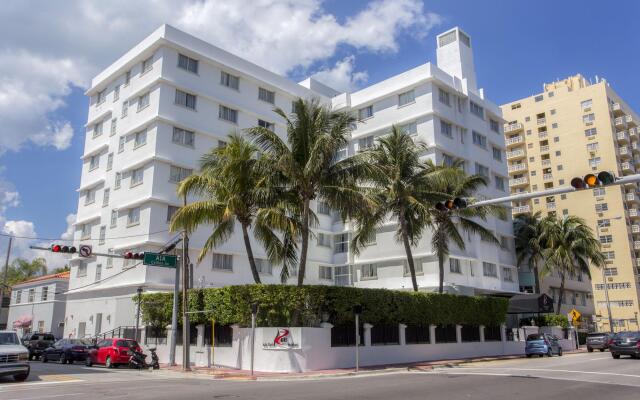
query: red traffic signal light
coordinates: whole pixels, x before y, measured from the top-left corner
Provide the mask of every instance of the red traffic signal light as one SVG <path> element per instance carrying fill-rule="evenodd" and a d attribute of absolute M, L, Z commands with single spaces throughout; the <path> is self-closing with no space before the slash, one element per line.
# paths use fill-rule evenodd
<path fill-rule="evenodd" d="M 600 186 L 608 185 L 615 182 L 616 179 L 614 175 L 606 171 L 602 171 L 596 175 L 594 174 L 588 174 L 583 177 L 585 178 L 576 177 L 571 180 L 571 186 L 578 190 Z"/>
<path fill-rule="evenodd" d="M 62 248 L 61 246 L 56 244 L 57 245 L 52 245 L 51 247 L 51 251 L 54 252 L 61 252 Z"/>
<path fill-rule="evenodd" d="M 125 259 L 129 259 L 140 260 L 144 259 L 144 252 L 135 253 L 131 252 L 127 252 L 123 254 L 123 256 Z"/>
<path fill-rule="evenodd" d="M 123 255 L 125 259 L 132 259 L 133 257 L 133 253 L 131 252 L 125 252 L 127 253 L 123 253 L 125 254 Z"/>
<path fill-rule="evenodd" d="M 72 254 L 77 252 L 76 248 L 73 246 L 55 244 L 51 246 L 51 251 L 55 253 L 68 253 Z"/>
<path fill-rule="evenodd" d="M 467 207 L 467 201 L 462 198 L 453 198 L 455 199 L 450 199 L 443 202 L 436 203 L 435 208 L 439 211 L 448 211 L 460 209 L 463 209 Z"/>

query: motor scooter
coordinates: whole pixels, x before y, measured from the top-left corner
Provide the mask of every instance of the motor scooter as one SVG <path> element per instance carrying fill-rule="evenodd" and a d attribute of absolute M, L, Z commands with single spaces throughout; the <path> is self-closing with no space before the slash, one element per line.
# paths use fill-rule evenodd
<path fill-rule="evenodd" d="M 129 355 L 129 360 L 128 364 L 130 368 L 141 369 L 148 367 L 146 361 L 146 355 L 140 351 L 136 351 L 135 349 L 129 349 L 127 354 Z"/>
<path fill-rule="evenodd" d="M 150 365 L 154 370 L 160 368 L 159 365 L 159 358 L 156 353 L 156 348 L 149 348 L 149 350 L 151 353 L 151 365 Z"/>

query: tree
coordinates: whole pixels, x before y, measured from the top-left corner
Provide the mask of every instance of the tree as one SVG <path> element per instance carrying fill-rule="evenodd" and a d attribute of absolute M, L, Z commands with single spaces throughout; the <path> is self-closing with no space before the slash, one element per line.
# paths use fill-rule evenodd
<path fill-rule="evenodd" d="M 265 218 L 259 218 L 261 207 L 267 205 L 275 196 L 265 184 L 266 180 L 265 176 L 268 166 L 259 159 L 257 147 L 237 134 L 230 134 L 228 144 L 212 149 L 201 158 L 201 173 L 189 176 L 179 184 L 178 191 L 179 196 L 195 195 L 202 199 L 184 206 L 176 213 L 171 222 L 171 231 L 185 229 L 190 233 L 203 224 L 213 224 L 214 228 L 204 245 L 198 257 L 198 263 L 211 251 L 228 240 L 233 235 L 235 222 L 239 223 L 253 278 L 256 283 L 261 283 L 248 231 L 253 230 L 254 236 L 263 246 L 272 262 L 280 262 L 282 253 L 282 244 L 275 233 L 267 224 Z M 272 207 L 271 212 L 278 208 Z"/>
<path fill-rule="evenodd" d="M 63 266 L 65 267 L 60 267 L 56 268 L 51 272 L 54 274 L 62 273 L 66 272 L 68 272 L 70 271 L 70 267 L 67 265 Z"/>
<path fill-rule="evenodd" d="M 546 244 L 542 252 L 544 261 L 542 268 L 542 275 L 547 275 L 554 271 L 558 273 L 561 279 L 556 313 L 560 313 L 564 292 L 565 282 L 567 275 L 585 274 L 590 277 L 589 264 L 602 268 L 605 264 L 605 258 L 602 252 L 599 240 L 594 236 L 593 232 L 583 219 L 575 216 L 567 216 L 559 219 L 554 216 L 548 216 L 542 220 L 541 240 Z"/>
<path fill-rule="evenodd" d="M 503 216 L 506 212 L 502 206 L 491 205 L 448 210 L 437 210 L 434 203 L 428 207 L 430 214 L 433 231 L 431 245 L 437 256 L 439 269 L 439 285 L 438 292 L 443 294 L 444 278 L 444 258 L 449 255 L 449 242 L 451 241 L 462 250 L 466 249 L 465 242 L 459 229 L 464 233 L 478 235 L 482 240 L 499 245 L 499 242 L 492 232 L 473 219 L 479 219 L 483 221 L 490 215 Z M 428 159 L 428 173 L 439 171 L 438 179 L 434 181 L 433 190 L 446 195 L 449 199 L 456 198 L 465 198 L 473 203 L 473 196 L 479 188 L 486 185 L 486 179 L 480 175 L 466 175 L 462 168 L 462 160 L 455 160 L 452 166 L 438 166 Z"/>
<path fill-rule="evenodd" d="M 11 264 L 7 273 L 7 285 L 11 286 L 24 281 L 40 276 L 45 275 L 47 272 L 46 260 L 43 258 L 36 258 L 30 261 L 22 258 L 16 258 Z"/>
<path fill-rule="evenodd" d="M 353 158 L 336 160 L 337 151 L 348 145 L 350 132 L 356 120 L 351 113 L 339 111 L 332 111 L 326 106 L 320 105 L 317 99 L 308 100 L 298 99 L 294 102 L 294 111 L 290 114 L 279 108 L 274 110 L 286 123 L 286 139 L 282 139 L 275 132 L 263 127 L 252 128 L 247 131 L 271 162 L 274 173 L 271 178 L 271 185 L 278 188 L 282 197 L 281 209 L 286 211 L 288 218 L 298 218 L 300 230 L 295 236 L 289 236 L 288 241 L 301 241 L 297 282 L 299 286 L 303 285 L 306 268 L 309 239 L 312 234 L 311 228 L 317 224 L 317 218 L 311 207 L 311 202 L 316 200 L 323 201 L 339 212 L 343 218 L 353 215 L 361 204 L 361 197 L 356 185 L 357 177 L 360 171 Z M 289 274 L 283 267 L 283 274 Z"/>
<path fill-rule="evenodd" d="M 537 212 L 534 214 L 521 214 L 516 216 L 513 221 L 515 240 L 515 247 L 517 259 L 517 266 L 519 267 L 526 262 L 530 270 L 533 271 L 535 283 L 535 293 L 540 293 L 540 274 L 538 265 L 543 260 L 543 251 L 545 244 L 541 241 L 542 235 L 541 213 Z"/>
<path fill-rule="evenodd" d="M 424 144 L 416 144 L 411 137 L 396 126 L 392 126 L 391 133 L 380 138 L 378 144 L 371 150 L 360 155 L 370 167 L 367 172 L 365 186 L 368 197 L 373 205 L 372 209 L 358 215 L 355 222 L 356 230 L 351 246 L 356 254 L 375 238 L 376 230 L 391 218 L 397 220 L 396 241 L 404 246 L 414 291 L 418 291 L 412 248 L 416 246 L 421 238 L 425 228 L 430 225 L 430 205 L 444 198 L 431 190 L 434 184 L 431 172 L 420 158 L 426 148 Z"/>

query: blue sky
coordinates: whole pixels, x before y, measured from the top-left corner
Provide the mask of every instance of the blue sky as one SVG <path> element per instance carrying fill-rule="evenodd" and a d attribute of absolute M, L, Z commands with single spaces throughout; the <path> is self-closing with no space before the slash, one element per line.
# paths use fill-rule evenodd
<path fill-rule="evenodd" d="M 472 36 L 479 84 L 491 100 L 499 104 L 540 92 L 543 83 L 578 73 L 590 78 L 596 75 L 606 78 L 617 92 L 634 108 L 640 112 L 640 77 L 638 73 L 640 42 L 637 26 L 640 16 L 640 1 L 620 1 L 615 4 L 584 1 L 459 1 L 429 0 L 424 2 L 422 11 L 437 14 L 436 23 L 424 37 L 409 28 L 400 30 L 393 36 L 397 49 L 390 51 L 377 51 L 365 46 L 342 42 L 326 54 L 312 58 L 308 65 L 291 68 L 289 75 L 296 79 L 332 66 L 341 60 L 352 56 L 353 72 L 366 72 L 366 82 L 356 82 L 360 86 L 376 82 L 430 60 L 435 61 L 435 35 L 457 25 Z M 58 151 L 53 145 L 42 145 L 33 139 L 21 142 L 17 149 L 3 149 L 0 137 L 0 191 L 9 187 L 20 194 L 19 205 L 6 207 L 0 221 L 21 220 L 33 222 L 38 237 L 57 237 L 67 229 L 66 215 L 76 212 L 78 195 L 75 191 L 79 184 L 84 130 L 88 102 L 83 93 L 87 78 L 134 45 L 159 23 L 149 22 L 148 26 L 110 40 L 108 34 L 99 36 L 83 57 L 82 48 L 77 49 L 83 62 L 74 69 L 91 71 L 79 78 L 70 73 L 64 88 L 51 96 L 64 104 L 45 110 L 45 117 L 51 121 L 68 121 L 75 132 L 67 148 Z M 338 23 L 344 24 L 368 6 L 367 2 L 328 0 L 322 4 L 323 14 L 333 14 Z M 0 39 L 0 48 L 11 46 L 55 59 L 56 52 L 37 47 L 37 41 L 26 38 Z M 75 12 L 58 12 L 56 17 L 37 7 L 33 12 L 45 14 L 34 18 L 53 25 L 53 31 L 71 20 Z M 0 23 L 21 16 L 8 14 L 25 12 L 17 6 L 0 12 Z M 182 19 L 178 24 L 189 32 L 189 23 Z M 203 28 L 195 21 L 193 31 L 200 32 Z M 4 249 L 5 239 L 0 237 L 0 252 Z M 101 45 L 110 50 L 101 53 Z M 0 136 L 9 135 L 0 128 Z M 114 13 L 129 11 L 124 7 Z M 0 72 L 2 72 L 2 60 L 0 51 Z M 286 70 L 292 65 L 288 64 L 281 68 Z"/>

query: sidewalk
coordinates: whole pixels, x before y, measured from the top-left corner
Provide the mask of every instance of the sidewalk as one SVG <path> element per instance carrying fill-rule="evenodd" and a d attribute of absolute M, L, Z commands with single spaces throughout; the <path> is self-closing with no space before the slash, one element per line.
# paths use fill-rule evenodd
<path fill-rule="evenodd" d="M 478 362 L 517 359 L 526 357 L 523 355 L 511 355 L 509 356 L 485 357 L 462 359 L 454 359 L 420 362 L 415 363 L 382 365 L 361 367 L 357 373 L 354 368 L 334 369 L 292 373 L 264 372 L 255 372 L 252 377 L 249 370 L 244 370 L 224 368 L 192 367 L 191 372 L 183 372 L 181 366 L 169 367 L 167 364 L 161 365 L 161 370 L 173 374 L 192 374 L 204 377 L 208 376 L 214 379 L 239 380 L 281 380 L 304 379 L 315 379 L 339 377 L 358 376 L 417 371 L 427 371 L 436 368 L 443 368 L 454 367 L 462 364 Z M 573 354 L 587 352 L 586 348 L 569 352 L 565 352 L 565 354 Z"/>

